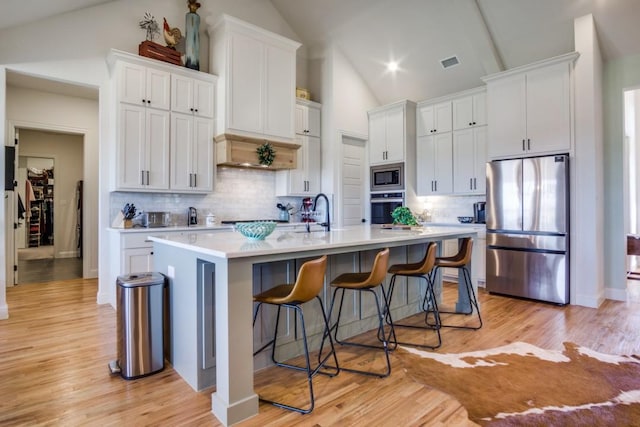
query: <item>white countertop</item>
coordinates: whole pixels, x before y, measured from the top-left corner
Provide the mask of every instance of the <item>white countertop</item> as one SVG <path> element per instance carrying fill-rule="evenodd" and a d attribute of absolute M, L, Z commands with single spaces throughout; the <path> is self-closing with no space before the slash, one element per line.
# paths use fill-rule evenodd
<path fill-rule="evenodd" d="M 194 251 L 222 258 L 239 258 L 255 256 L 298 252 L 302 250 L 316 250 L 340 248 L 371 244 L 372 243 L 409 244 L 413 241 L 420 242 L 426 239 L 451 238 L 456 235 L 477 233 L 468 227 L 453 227 L 437 226 L 415 227 L 409 230 L 391 229 L 383 229 L 378 226 L 363 225 L 334 229 L 330 232 L 318 231 L 307 233 L 302 230 L 277 229 L 263 241 L 249 240 L 235 230 L 219 231 L 212 233 L 200 233 L 173 235 L 158 237 L 149 236 L 151 241 L 175 247 Z"/>
<path fill-rule="evenodd" d="M 199 225 L 193 226 L 179 226 L 157 227 L 145 227 L 121 228 L 109 227 L 108 230 L 113 232 L 124 233 L 155 233 L 178 232 L 200 232 L 210 230 L 212 231 L 217 230 L 234 230 L 234 224 L 221 224 L 219 223 L 212 226 Z M 298 222 L 290 222 L 288 223 L 277 223 L 277 228 L 297 228 L 304 229 L 306 223 Z M 320 227 L 318 224 L 312 223 L 311 227 Z"/>

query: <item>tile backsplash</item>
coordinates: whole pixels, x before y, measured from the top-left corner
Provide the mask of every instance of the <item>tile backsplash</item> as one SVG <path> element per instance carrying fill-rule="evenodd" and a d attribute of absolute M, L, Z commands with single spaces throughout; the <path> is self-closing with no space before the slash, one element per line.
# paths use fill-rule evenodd
<path fill-rule="evenodd" d="M 473 204 L 476 202 L 486 201 L 485 195 L 476 195 L 474 196 L 432 196 L 420 198 L 424 210 L 430 212 L 431 216 L 431 222 L 448 223 L 458 223 L 457 216 L 473 216 Z M 423 215 L 427 212 L 416 212 L 416 214 Z"/>
<path fill-rule="evenodd" d="M 302 199 L 293 197 L 275 197 L 275 172 L 244 168 L 218 167 L 215 185 L 215 192 L 207 195 L 168 193 L 116 192 L 110 193 L 110 216 L 111 220 L 115 219 L 122 207 L 127 203 L 133 203 L 139 211 L 166 211 L 172 213 L 172 225 L 187 225 L 187 207 L 195 207 L 198 211 L 198 222 L 204 225 L 205 217 L 208 213 L 213 213 L 218 221 L 230 219 L 277 219 L 279 214 L 276 204 L 281 203 L 285 205 L 289 203 L 297 209 L 300 205 Z"/>

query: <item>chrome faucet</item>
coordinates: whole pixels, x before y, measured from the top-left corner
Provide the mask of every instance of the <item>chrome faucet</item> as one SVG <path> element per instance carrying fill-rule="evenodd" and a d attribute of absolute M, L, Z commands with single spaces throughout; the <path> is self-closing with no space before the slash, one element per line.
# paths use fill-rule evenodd
<path fill-rule="evenodd" d="M 315 212 L 316 211 L 317 203 L 319 198 L 324 198 L 326 207 L 325 206 L 326 213 L 325 218 L 325 222 L 321 223 L 319 223 L 319 225 L 325 227 L 326 231 L 330 231 L 330 209 L 328 197 L 323 193 L 319 193 L 315 198 L 314 200 L 313 209 L 311 209 Z"/>

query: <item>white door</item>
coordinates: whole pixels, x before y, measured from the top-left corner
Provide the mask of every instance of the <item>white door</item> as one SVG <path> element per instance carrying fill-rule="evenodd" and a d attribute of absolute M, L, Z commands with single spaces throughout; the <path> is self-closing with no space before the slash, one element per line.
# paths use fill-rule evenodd
<path fill-rule="evenodd" d="M 365 141 L 357 139 L 351 137 L 343 136 L 342 177 L 342 223 L 344 226 L 361 224 L 365 216 L 364 176 L 365 170 Z"/>

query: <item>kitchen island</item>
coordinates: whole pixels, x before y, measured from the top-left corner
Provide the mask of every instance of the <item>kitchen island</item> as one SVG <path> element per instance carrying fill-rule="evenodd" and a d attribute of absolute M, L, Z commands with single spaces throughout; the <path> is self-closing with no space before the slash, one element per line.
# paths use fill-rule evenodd
<path fill-rule="evenodd" d="M 212 395 L 212 412 L 225 425 L 235 424 L 258 413 L 258 398 L 253 389 L 254 362 L 253 353 L 254 345 L 252 315 L 254 287 L 267 280 L 272 266 L 293 262 L 293 267 L 283 275 L 275 274 L 276 279 L 294 281 L 298 266 L 305 260 L 327 254 L 331 257 L 325 283 L 346 270 L 367 269 L 367 256 L 384 247 L 395 248 L 398 258 L 394 262 L 414 261 L 424 253 L 424 246 L 427 242 L 476 236 L 476 231 L 460 227 L 419 227 L 407 230 L 382 229 L 378 226 L 364 225 L 329 231 L 315 231 L 310 233 L 278 229 L 263 241 L 250 241 L 234 230 L 151 238 L 154 243 L 155 269 L 169 277 L 170 347 L 168 357 L 174 368 L 196 391 L 215 385 L 217 390 Z M 462 292 L 457 307 L 468 307 L 469 303 Z M 328 285 L 322 298 L 327 303 Z M 259 266 L 265 267 L 267 273 L 261 273 Z M 418 311 L 420 303 L 414 304 Z"/>

